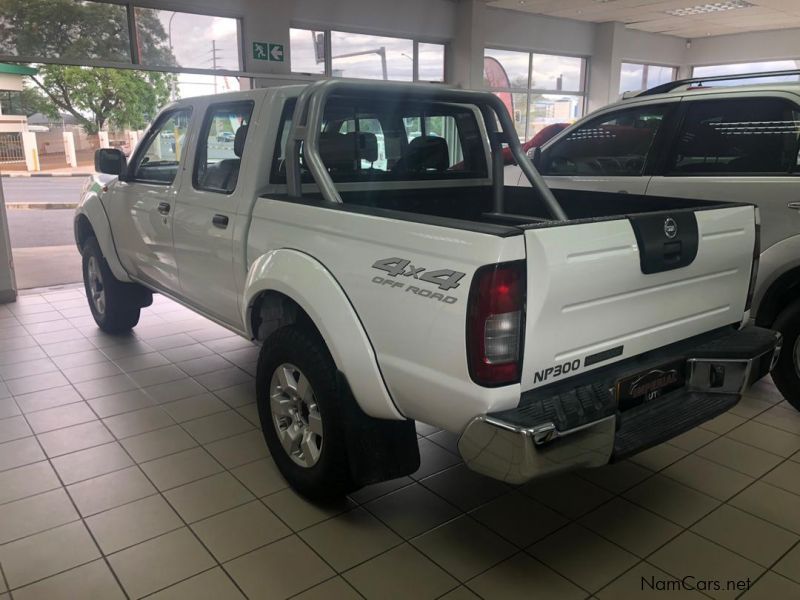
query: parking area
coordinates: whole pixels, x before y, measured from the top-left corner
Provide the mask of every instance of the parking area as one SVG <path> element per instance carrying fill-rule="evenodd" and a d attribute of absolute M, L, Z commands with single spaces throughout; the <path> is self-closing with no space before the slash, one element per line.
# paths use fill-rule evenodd
<path fill-rule="evenodd" d="M 296 495 L 279 475 L 264 445 L 253 393 L 258 347 L 158 295 L 131 336 L 102 335 L 91 319 L 81 287 L 24 294 L 0 310 L 0 598 L 328 598 L 660 598 L 676 578 L 703 591 L 683 590 L 681 597 L 800 598 L 800 415 L 783 401 L 769 380 L 760 382 L 735 408 L 698 428 L 618 464 L 515 487 L 476 475 L 461 464 L 454 435 L 417 423 L 422 465 L 412 476 L 364 488 L 334 505 L 314 505 Z"/>

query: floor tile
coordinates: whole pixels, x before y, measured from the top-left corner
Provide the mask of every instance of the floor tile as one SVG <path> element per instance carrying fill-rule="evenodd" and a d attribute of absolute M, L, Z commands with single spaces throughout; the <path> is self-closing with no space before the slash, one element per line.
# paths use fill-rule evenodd
<path fill-rule="evenodd" d="M 88 400 L 132 390 L 136 388 L 136 384 L 125 373 L 108 377 L 81 382 L 73 384 L 84 399 Z"/>
<path fill-rule="evenodd" d="M 656 475 L 624 494 L 625 498 L 667 519 L 686 527 L 692 524 L 709 513 L 721 503 L 717 500 L 661 475 Z"/>
<path fill-rule="evenodd" d="M 735 429 L 727 433 L 726 437 L 733 439 L 784 457 L 790 456 L 796 452 L 800 451 L 800 436 L 792 434 L 776 428 L 753 421 L 748 421 Z"/>
<path fill-rule="evenodd" d="M 358 508 L 320 523 L 302 531 L 299 536 L 310 546 L 329 564 L 339 572 L 346 570 L 377 555 L 401 543 L 402 539 L 364 509 Z"/>
<path fill-rule="evenodd" d="M 168 349 L 165 349 L 160 352 L 166 359 L 176 364 L 182 362 L 214 354 L 214 352 L 202 344 L 195 343 Z"/>
<path fill-rule="evenodd" d="M 423 600 L 436 598 L 457 586 L 458 582 L 417 550 L 408 544 L 403 544 L 360 565 L 344 574 L 345 579 L 368 600 L 378 599 L 387 600 L 414 598 L 416 600 Z"/>
<path fill-rule="evenodd" d="M 215 391 L 215 394 L 230 406 L 234 408 L 256 402 L 255 384 L 249 381 L 247 382 L 224 388 Z"/>
<path fill-rule="evenodd" d="M 27 413 L 81 401 L 83 399 L 72 386 L 62 386 L 28 394 L 16 396 L 15 399 L 23 413 Z"/>
<path fill-rule="evenodd" d="M 115 439 L 100 420 L 43 433 L 37 436 L 44 450 L 50 458 L 111 442 Z"/>
<path fill-rule="evenodd" d="M 89 400 L 88 403 L 101 419 L 154 406 L 155 402 L 153 399 L 141 390 L 129 390 L 129 391 L 117 393 Z"/>
<path fill-rule="evenodd" d="M 684 600 L 704 600 L 709 598 L 698 590 L 686 589 L 695 583 L 691 580 L 689 586 L 684 586 L 682 581 L 646 562 L 641 562 L 594 595 L 600 600 L 657 600 L 661 598 Z"/>
<path fill-rule="evenodd" d="M 0 505 L 0 544 L 2 544 L 76 520 L 79 516 L 65 491 L 60 488 L 43 493 Z"/>
<path fill-rule="evenodd" d="M 131 373 L 137 371 L 165 365 L 170 363 L 167 359 L 157 352 L 149 352 L 149 353 L 130 355 L 132 356 L 125 356 L 114 359 L 114 363 L 123 371 L 127 373 Z"/>
<path fill-rule="evenodd" d="M 123 586 L 130 596 L 138 598 L 167 587 L 213 567 L 215 563 L 213 559 L 187 528 L 183 528 L 124 550 L 108 557 L 109 563 L 119 578 Z"/>
<path fill-rule="evenodd" d="M 471 513 L 473 517 L 519 547 L 526 547 L 551 533 L 566 524 L 568 520 L 551 509 L 527 496 L 518 492 L 514 491 L 482 506 Z"/>
<path fill-rule="evenodd" d="M 571 524 L 536 543 L 527 550 L 530 554 L 584 589 L 595 592 L 605 586 L 638 562 L 637 557 L 578 524 Z"/>
<path fill-rule="evenodd" d="M 216 354 L 194 358 L 176 363 L 176 366 L 188 375 L 193 376 L 201 375 L 205 373 L 209 373 L 223 369 L 233 367 L 233 365 L 222 357 Z"/>
<path fill-rule="evenodd" d="M 727 467 L 756 478 L 760 477 L 776 466 L 781 461 L 782 457 L 726 437 L 720 437 L 697 452 L 697 455 Z"/>
<path fill-rule="evenodd" d="M 675 446 L 688 452 L 693 452 L 717 438 L 720 434 L 698 427 L 696 427 L 676 437 L 669 440 L 670 445 Z"/>
<path fill-rule="evenodd" d="M 228 410 L 228 406 L 211 393 L 207 393 L 163 404 L 160 405 L 176 422 L 182 422 L 202 417 L 223 411 Z"/>
<path fill-rule="evenodd" d="M 286 598 L 311 587 L 334 575 L 333 570 L 296 536 L 290 536 L 231 561 L 225 565 L 227 571 L 251 600 Z M 298 578 L 297 565 L 302 565 L 302 576 Z"/>
<path fill-rule="evenodd" d="M 77 521 L 0 546 L 0 561 L 11 588 L 20 587 L 99 558 L 100 554 L 83 522 Z"/>
<path fill-rule="evenodd" d="M 288 483 L 284 480 L 271 458 L 264 458 L 240 466 L 231 470 L 231 473 L 245 485 L 252 493 L 258 497 L 263 497 L 284 489 L 288 487 Z"/>
<path fill-rule="evenodd" d="M 14 399 L 10 397 L 2 397 L 2 390 L 5 389 L 4 384 L 0 384 L 0 418 L 8 418 L 22 414 Z"/>
<path fill-rule="evenodd" d="M 20 439 L 0 444 L 0 472 L 39 461 L 44 459 L 45 455 L 35 438 L 30 437 Z"/>
<path fill-rule="evenodd" d="M 74 367 L 79 367 L 103 362 L 107 360 L 106 356 L 99 350 L 94 349 L 75 353 L 52 358 L 52 362 L 57 365 L 60 369 L 66 369 Z"/>
<path fill-rule="evenodd" d="M 652 475 L 653 471 L 626 459 L 625 461 L 614 463 L 598 468 L 587 469 L 579 472 L 579 476 L 613 493 L 618 494 L 622 493 L 633 487 L 645 479 Z"/>
<path fill-rule="evenodd" d="M 485 600 L 512 600 L 526 598 L 550 598 L 562 600 L 579 600 L 587 597 L 586 592 L 539 561 L 524 553 L 519 553 L 482 574 L 470 581 L 467 585 Z"/>
<path fill-rule="evenodd" d="M 175 425 L 175 421 L 160 406 L 153 406 L 105 418 L 103 421 L 106 426 L 118 440 L 163 428 Z"/>
<path fill-rule="evenodd" d="M 284 524 L 260 501 L 253 501 L 192 524 L 192 528 L 205 545 L 220 562 L 225 562 L 292 534 L 291 530 Z M 350 540 L 337 540 L 337 544 L 344 542 L 349 543 Z"/>
<path fill-rule="evenodd" d="M 140 463 L 152 460 L 170 454 L 182 451 L 197 445 L 195 441 L 181 428 L 177 425 L 141 434 L 124 439 L 121 443 L 134 459 Z"/>
<path fill-rule="evenodd" d="M 51 372 L 9 380 L 5 382 L 12 395 L 17 396 L 62 386 L 69 384 L 68 380 L 59 372 Z"/>
<path fill-rule="evenodd" d="M 295 531 L 299 531 L 355 507 L 354 503 L 348 499 L 324 503 L 312 503 L 300 496 L 290 488 L 287 488 L 263 498 L 264 503 L 284 522 Z"/>
<path fill-rule="evenodd" d="M 197 447 L 140 464 L 142 469 L 159 490 L 167 490 L 221 472 L 223 468 L 204 449 Z"/>
<path fill-rule="evenodd" d="M 18 600 L 74 600 L 78 598 L 90 598 L 108 600 L 125 600 L 125 595 L 104 560 L 96 560 L 82 566 L 74 568 L 14 591 L 14 598 Z"/>
<path fill-rule="evenodd" d="M 137 466 L 124 469 L 90 479 L 68 486 L 68 491 L 81 514 L 85 517 L 155 494 L 156 490 Z"/>
<path fill-rule="evenodd" d="M 463 511 L 469 511 L 497 497 L 506 493 L 510 490 L 509 486 L 497 480 L 486 477 L 468 469 L 466 465 L 460 464 L 424 479 L 420 483 L 459 508 Z"/>
<path fill-rule="evenodd" d="M 780 574 L 793 580 L 797 583 L 800 583 L 800 545 L 795 545 L 790 552 L 787 553 L 773 568 L 773 570 Z"/>
<path fill-rule="evenodd" d="M 777 405 L 754 417 L 756 421 L 782 430 L 796 435 L 800 435 L 800 412 L 794 409 L 784 408 L 783 406 Z M 9 386 L 12 390 L 12 394 L 14 389 Z"/>
<path fill-rule="evenodd" d="M 26 420 L 23 416 L 9 417 L 4 419 L 0 419 L 0 443 L 11 441 L 26 437 L 31 436 L 32 432 Z"/>
<path fill-rule="evenodd" d="M 686 451 L 667 443 L 663 443 L 659 445 L 651 448 L 632 456 L 629 460 L 634 463 L 657 472 L 676 462 L 686 455 Z"/>
<path fill-rule="evenodd" d="M 111 362 L 106 360 L 105 362 L 92 363 L 87 365 L 64 368 L 62 371 L 68 380 L 74 384 L 103 378 L 121 374 L 121 370 Z"/>
<path fill-rule="evenodd" d="M 220 473 L 167 491 L 163 494 L 181 516 L 189 524 L 245 503 L 255 498 L 244 486 L 229 473 Z"/>
<path fill-rule="evenodd" d="M 164 365 L 134 372 L 127 374 L 138 386 L 143 388 L 166 383 L 185 378 L 184 373 L 174 365 Z"/>
<path fill-rule="evenodd" d="M 800 535 L 800 496 L 761 481 L 758 481 L 729 501 L 729 504 L 747 512 Z"/>
<path fill-rule="evenodd" d="M 601 506 L 581 519 L 581 524 L 620 546 L 626 550 L 640 557 L 644 558 L 681 532 L 681 528 L 669 521 L 622 498 L 616 498 Z"/>
<path fill-rule="evenodd" d="M 541 480 L 536 480 L 521 487 L 523 492 L 567 517 L 574 518 L 587 513 L 612 497 L 611 493 L 571 473 Z"/>
<path fill-rule="evenodd" d="M 763 479 L 764 482 L 791 492 L 800 496 L 800 463 L 790 461 L 786 461 L 767 474 Z"/>
<path fill-rule="evenodd" d="M 696 455 L 689 455 L 664 470 L 663 474 L 681 483 L 719 500 L 727 500 L 753 482 L 754 478 L 739 472 L 717 464 Z"/>
<path fill-rule="evenodd" d="M 107 555 L 182 527 L 183 523 L 176 513 L 160 495 L 153 495 L 97 514 L 86 519 L 86 523 L 103 553 Z"/>
<path fill-rule="evenodd" d="M 716 544 L 687 531 L 653 554 L 648 561 L 676 578 L 702 573 L 702 579 L 714 579 L 720 581 L 753 579 L 763 573 L 764 569 L 756 564 Z M 735 598 L 741 591 L 708 591 L 714 598 Z"/>
<path fill-rule="evenodd" d="M 765 567 L 769 567 L 800 540 L 800 536 L 738 509 L 727 505 L 723 505 L 692 527 L 692 531 Z"/>
<path fill-rule="evenodd" d="M 740 596 L 741 600 L 769 600 L 795 598 L 800 598 L 800 583 L 795 582 L 788 579 L 771 571 L 767 571 L 760 579 L 756 581 L 752 588 Z"/>
<path fill-rule="evenodd" d="M 254 429 L 250 431 L 214 442 L 205 444 L 205 448 L 224 466 L 228 469 L 232 469 L 241 465 L 251 462 L 269 455 L 261 430 Z"/>
<path fill-rule="evenodd" d="M 194 576 L 148 597 L 148 600 L 244 600 L 244 597 L 224 571 L 218 567 Z"/>
<path fill-rule="evenodd" d="M 746 419 L 750 419 L 767 410 L 772 407 L 774 403 L 765 400 L 761 398 L 750 395 L 744 395 L 739 403 L 731 408 L 729 412 L 733 413 Z"/>
<path fill-rule="evenodd" d="M 418 441 L 421 463 L 419 469 L 410 476 L 415 479 L 419 480 L 439 472 L 449 467 L 459 464 L 461 461 L 460 457 L 446 450 L 437 444 L 426 439 L 422 439 Z"/>
<path fill-rule="evenodd" d="M 745 422 L 746 419 L 732 412 L 726 412 L 709 421 L 706 422 L 701 425 L 702 428 L 716 433 L 722 435 L 726 433 Z"/>
<path fill-rule="evenodd" d="M 24 348 L 19 348 L 12 350 L 0 352 L 0 366 L 4 366 L 22 363 L 28 361 L 46 358 L 48 355 L 36 345 L 32 347 Z"/>
<path fill-rule="evenodd" d="M 199 375 L 195 378 L 198 382 L 209 390 L 214 391 L 235 385 L 241 383 L 252 381 L 252 377 L 237 367 L 233 367 Z"/>
<path fill-rule="evenodd" d="M 353 492 L 348 495 L 352 500 L 359 504 L 363 504 L 370 501 L 407 486 L 416 483 L 408 477 L 401 477 L 395 479 L 368 485 Z"/>
<path fill-rule="evenodd" d="M 56 474 L 48 461 L 41 461 L 32 464 L 5 471 L 0 472 L 0 504 L 17 500 L 39 493 L 55 489 L 60 487 L 60 483 Z"/>
<path fill-rule="evenodd" d="M 181 379 L 147 387 L 145 391 L 156 403 L 163 403 L 201 394 L 207 391 L 205 388 L 193 379 L 187 378 Z"/>
<path fill-rule="evenodd" d="M 26 417 L 34 432 L 38 434 L 62 428 L 85 423 L 98 419 L 95 414 L 86 402 L 77 402 L 72 404 L 64 405 L 39 411 L 28 413 Z"/>
<path fill-rule="evenodd" d="M 407 539 L 414 537 L 428 530 L 454 518 L 460 514 L 457 509 L 419 484 L 416 484 L 396 491 L 364 505 L 369 511 L 380 519 L 401 536 Z"/>
<path fill-rule="evenodd" d="M 52 463 L 62 480 L 67 485 L 125 468 L 135 464 L 119 444 L 115 442 L 114 443 L 98 446 L 52 459 Z"/>
<path fill-rule="evenodd" d="M 253 429 L 253 425 L 235 411 L 226 408 L 224 411 L 188 421 L 182 423 L 183 428 L 193 436 L 198 443 L 205 444 L 242 433 Z"/>
<path fill-rule="evenodd" d="M 342 577 L 334 577 L 294 597 L 294 600 L 359 600 L 362 598 Z"/>
<path fill-rule="evenodd" d="M 7 381 L 22 377 L 32 376 L 59 370 L 55 363 L 46 357 L 33 360 L 0 366 L 0 378 Z M 2 332 L 0 332 L 0 337 L 2 337 Z"/>

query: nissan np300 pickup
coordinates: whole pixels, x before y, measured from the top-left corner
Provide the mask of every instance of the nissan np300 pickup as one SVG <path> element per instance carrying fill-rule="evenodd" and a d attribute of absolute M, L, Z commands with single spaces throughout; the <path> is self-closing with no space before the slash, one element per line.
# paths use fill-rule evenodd
<path fill-rule="evenodd" d="M 362 485 L 411 473 L 420 465 L 414 421 L 426 422 L 459 435 L 458 449 L 471 469 L 514 484 L 560 470 L 603 465 L 664 441 L 729 410 L 748 386 L 768 372 L 778 354 L 779 336 L 768 330 L 746 325 L 758 253 L 758 212 L 751 204 L 590 192 L 562 194 L 549 190 L 520 146 L 503 103 L 492 94 L 415 85 L 358 83 L 332 80 L 303 86 L 263 89 L 180 101 L 163 109 L 128 162 L 119 150 L 103 149 L 96 154 L 97 170 L 117 177 L 90 185 L 77 209 L 75 227 L 90 308 L 99 328 L 112 333 L 130 330 L 157 291 L 261 345 L 256 399 L 266 442 L 281 473 L 300 492 L 314 499 L 344 494 Z M 532 187 L 503 186 L 503 147 L 513 154 Z"/>

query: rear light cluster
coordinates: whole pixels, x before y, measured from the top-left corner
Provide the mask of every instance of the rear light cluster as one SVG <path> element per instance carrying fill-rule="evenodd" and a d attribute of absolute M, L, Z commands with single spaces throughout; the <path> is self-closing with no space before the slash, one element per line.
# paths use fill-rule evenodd
<path fill-rule="evenodd" d="M 497 386 L 518 382 L 520 378 L 525 292 L 525 261 L 516 261 L 483 267 L 476 272 L 470 289 L 467 324 L 467 339 L 468 361 L 472 379 L 480 385 Z"/>
<path fill-rule="evenodd" d="M 755 209 L 755 237 L 754 244 L 750 279 L 748 293 L 746 301 L 745 310 L 746 311 L 750 309 L 755 291 L 759 265 L 761 241 L 760 243 L 761 233 L 760 212 L 757 206 Z"/>

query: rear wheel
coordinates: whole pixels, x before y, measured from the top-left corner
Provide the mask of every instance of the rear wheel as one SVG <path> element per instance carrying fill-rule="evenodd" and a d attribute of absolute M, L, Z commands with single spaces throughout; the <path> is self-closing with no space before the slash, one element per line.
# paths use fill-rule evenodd
<path fill-rule="evenodd" d="M 131 330 L 138 322 L 140 317 L 140 305 L 134 301 L 142 294 L 129 294 L 126 287 L 131 285 L 120 281 L 115 278 L 102 254 L 101 249 L 95 237 L 89 237 L 82 247 L 83 275 L 87 299 L 94 319 L 100 329 L 108 333 L 120 333 Z"/>
<path fill-rule="evenodd" d="M 771 328 L 782 333 L 783 337 L 783 349 L 776 365 L 772 372 L 774 382 L 786 400 L 800 411 L 800 300 L 784 309 L 778 316 Z"/>
<path fill-rule="evenodd" d="M 293 325 L 278 329 L 265 341 L 260 354 L 257 375 L 257 403 L 264 436 L 274 461 L 284 477 L 298 492 L 312 499 L 322 500 L 340 497 L 357 488 L 350 471 L 347 452 L 344 401 L 337 382 L 336 367 L 322 339 L 311 329 Z"/>

